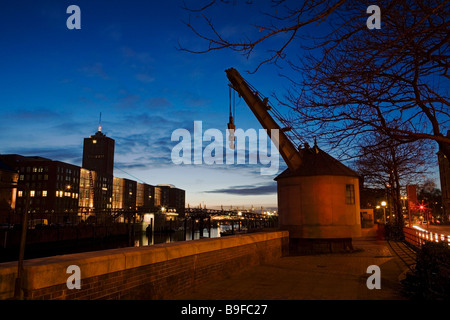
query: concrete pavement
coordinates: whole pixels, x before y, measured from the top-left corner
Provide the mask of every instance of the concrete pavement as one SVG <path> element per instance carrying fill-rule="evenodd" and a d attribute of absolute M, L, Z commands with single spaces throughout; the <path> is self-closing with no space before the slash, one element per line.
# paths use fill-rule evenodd
<path fill-rule="evenodd" d="M 302 256 L 284 256 L 274 263 L 248 268 L 224 280 L 209 283 L 194 289 L 188 294 L 173 297 L 173 299 L 184 300 L 405 300 L 400 293 L 400 280 L 404 275 L 413 260 L 409 261 L 400 258 L 394 251 L 410 250 L 403 243 L 397 243 L 393 246 L 386 241 L 377 239 L 371 234 L 366 232 L 365 236 L 353 240 L 353 252 L 338 254 L 325 254 Z M 367 268 L 371 265 L 376 265 L 380 267 L 381 275 L 381 289 L 367 289 L 366 281 L 372 274 L 367 272 Z"/>

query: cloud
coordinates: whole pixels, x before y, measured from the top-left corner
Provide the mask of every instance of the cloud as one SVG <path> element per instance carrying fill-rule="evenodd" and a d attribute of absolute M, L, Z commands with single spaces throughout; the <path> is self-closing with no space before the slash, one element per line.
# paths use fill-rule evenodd
<path fill-rule="evenodd" d="M 136 108 L 137 103 L 139 102 L 141 98 L 139 95 L 133 94 L 128 94 L 121 98 L 120 98 L 116 105 L 119 108 L 128 108 L 132 109 Z"/>
<path fill-rule="evenodd" d="M 231 186 L 227 188 L 213 190 L 211 191 L 205 191 L 205 193 L 219 193 L 235 195 L 249 196 L 250 195 L 271 195 L 277 193 L 277 184 L 274 182 L 263 185 L 255 186 L 251 185 L 235 186 Z"/>
<path fill-rule="evenodd" d="M 37 108 L 39 109 L 31 110 L 22 110 L 24 109 L 17 110 L 6 115 L 10 118 L 21 120 L 31 120 L 33 121 L 46 119 L 44 120 L 53 120 L 61 117 L 61 115 L 55 111 L 44 108 Z"/>
<path fill-rule="evenodd" d="M 172 104 L 167 98 L 163 97 L 153 97 L 146 100 L 146 105 L 152 108 L 170 107 L 174 106 Z"/>
<path fill-rule="evenodd" d="M 25 156 L 38 156 L 50 159 L 56 161 L 67 162 L 76 165 L 80 166 L 82 161 L 82 151 L 80 152 L 79 146 L 66 146 L 66 147 L 36 148 L 24 148 L 8 149 L 5 153 L 13 154 L 17 154 Z"/>
<path fill-rule="evenodd" d="M 80 68 L 79 70 L 87 76 L 90 77 L 99 77 L 105 80 L 111 79 L 110 78 L 105 71 L 102 64 L 100 63 L 95 63 Z"/>
<path fill-rule="evenodd" d="M 144 73 L 140 73 L 135 75 L 136 79 L 144 83 L 150 83 L 154 81 L 156 79 L 148 74 Z"/>

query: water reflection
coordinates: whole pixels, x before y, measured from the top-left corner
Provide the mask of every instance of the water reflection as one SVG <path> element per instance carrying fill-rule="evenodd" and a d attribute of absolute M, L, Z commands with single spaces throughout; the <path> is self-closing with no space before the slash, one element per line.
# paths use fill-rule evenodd
<path fill-rule="evenodd" d="M 181 230 L 169 233 L 154 233 L 150 235 L 145 232 L 142 232 L 135 235 L 135 239 L 134 244 L 135 247 L 146 246 L 155 244 L 168 243 L 179 241 L 185 241 L 196 240 L 202 238 L 215 238 L 220 237 L 220 233 L 226 230 L 232 229 L 230 225 L 221 225 L 216 228 L 211 228 L 211 234 L 209 234 L 209 231 L 206 227 L 201 233 L 198 229 L 194 233 L 194 238 L 192 238 L 192 234 L 191 230 L 186 230 L 186 234 L 184 230 Z"/>

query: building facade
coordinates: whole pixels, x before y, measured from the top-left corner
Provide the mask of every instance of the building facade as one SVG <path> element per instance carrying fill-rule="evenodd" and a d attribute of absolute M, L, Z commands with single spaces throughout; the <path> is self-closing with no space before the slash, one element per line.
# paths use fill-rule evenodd
<path fill-rule="evenodd" d="M 26 187 L 17 189 L 16 204 L 16 212 L 23 212 L 28 204 L 28 210 L 30 214 L 30 220 L 37 219 L 46 219 L 55 223 L 62 223 L 76 220 L 78 212 L 80 174 L 80 167 L 71 164 L 40 157 L 27 157 L 15 154 L 0 156 L 0 160 L 2 161 L 18 172 L 18 184 Z M 29 192 L 29 202 L 27 205 L 27 192 Z"/>
<path fill-rule="evenodd" d="M 449 223 L 450 207 L 450 162 L 448 158 L 440 151 L 436 154 L 438 155 L 439 170 L 441 189 L 442 194 L 443 212 L 444 219 L 446 219 Z M 447 137 L 450 137 L 450 129 L 447 132 Z"/>
<path fill-rule="evenodd" d="M 14 212 L 16 205 L 17 188 L 13 187 L 17 184 L 19 176 L 18 172 L 9 166 L 4 163 L 5 162 L 0 161 L 0 223 L 14 223 L 13 219 L 14 217 Z"/>
<path fill-rule="evenodd" d="M 101 132 L 100 126 L 98 131 L 94 135 L 84 139 L 82 167 L 86 169 L 94 171 L 101 175 L 106 176 L 113 176 L 114 166 L 114 158 L 115 140 L 111 139 Z"/>
<path fill-rule="evenodd" d="M 154 186 L 128 179 L 113 177 L 114 159 L 114 140 L 101 133 L 100 128 L 98 132 L 94 135 L 84 139 L 83 156 L 83 167 L 41 157 L 12 154 L 8 155 L 0 155 L 0 182 L 8 184 L 7 188 L 0 188 L 0 221 L 7 220 L 13 223 L 20 223 L 20 215 L 28 205 L 29 219 L 47 219 L 49 223 L 62 223 L 86 221 L 98 222 L 107 221 L 124 221 L 124 214 L 134 213 L 141 217 L 147 213 L 154 213 L 166 210 L 184 215 L 184 206 L 185 196 L 184 191 L 171 185 Z M 14 188 L 11 184 L 18 184 L 20 188 Z"/>

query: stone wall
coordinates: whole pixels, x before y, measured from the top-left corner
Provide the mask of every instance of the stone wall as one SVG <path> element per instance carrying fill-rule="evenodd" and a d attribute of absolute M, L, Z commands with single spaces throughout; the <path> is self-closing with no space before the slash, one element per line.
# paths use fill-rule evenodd
<path fill-rule="evenodd" d="M 67 300 L 80 299 L 84 300 L 99 299 L 165 299 L 181 293 L 186 294 L 194 287 L 206 282 L 222 279 L 245 268 L 271 261 L 288 253 L 289 235 L 287 231 L 266 232 L 217 238 L 148 246 L 116 249 L 59 256 L 28 260 L 24 261 L 24 299 L 43 299 L 47 300 L 60 299 Z M 0 299 L 12 298 L 14 291 L 14 282 L 17 270 L 17 262 L 0 264 Z M 71 265 L 79 266 L 81 273 L 81 289 L 68 289 L 66 282 L 71 275 L 66 269 Z"/>

